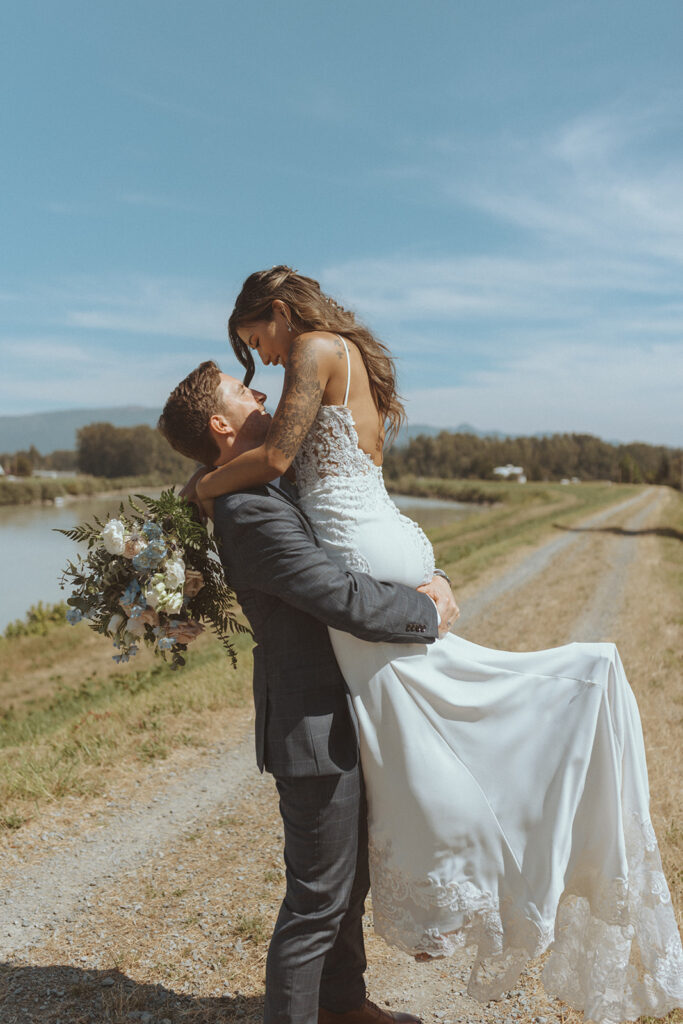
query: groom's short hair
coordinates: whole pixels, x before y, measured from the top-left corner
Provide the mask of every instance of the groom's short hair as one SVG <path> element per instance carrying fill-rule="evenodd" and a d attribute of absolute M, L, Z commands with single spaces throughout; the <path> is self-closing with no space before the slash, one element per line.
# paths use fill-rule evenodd
<path fill-rule="evenodd" d="M 158 428 L 173 448 L 188 457 L 208 466 L 212 465 L 221 453 L 210 431 L 210 419 L 213 414 L 226 411 L 218 392 L 221 381 L 221 372 L 214 361 L 204 361 L 181 381 L 168 398 L 158 422 Z"/>

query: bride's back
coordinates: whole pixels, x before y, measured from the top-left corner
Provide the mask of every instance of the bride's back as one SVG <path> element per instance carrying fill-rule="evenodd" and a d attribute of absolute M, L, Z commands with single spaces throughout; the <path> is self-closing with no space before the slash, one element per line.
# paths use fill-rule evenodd
<path fill-rule="evenodd" d="M 324 393 L 322 404 L 330 406 L 347 406 L 352 414 L 358 437 L 359 447 L 368 454 L 376 465 L 382 465 L 384 432 L 380 416 L 374 401 L 366 368 L 360 351 L 354 343 L 344 338 L 347 347 L 348 357 L 343 353 L 335 366 L 335 371 L 331 376 Z M 335 335 L 327 335 L 339 344 L 341 336 Z"/>

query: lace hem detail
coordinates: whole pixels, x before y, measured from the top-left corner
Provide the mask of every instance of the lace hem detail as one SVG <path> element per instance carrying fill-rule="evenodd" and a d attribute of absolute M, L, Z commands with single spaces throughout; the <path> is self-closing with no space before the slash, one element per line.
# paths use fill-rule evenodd
<path fill-rule="evenodd" d="M 411 954 L 426 953 L 438 957 L 449 956 L 464 945 L 478 947 L 468 986 L 469 995 L 483 1002 L 499 998 L 514 985 L 529 959 L 551 949 L 542 975 L 547 994 L 558 997 L 599 1024 L 614 1024 L 643 1015 L 662 1016 L 683 1004 L 683 952 L 651 822 L 641 822 L 633 815 L 625 837 L 630 879 L 602 879 L 597 889 L 593 876 L 585 893 L 578 879 L 560 900 L 555 922 L 534 916 L 534 906 L 513 907 L 466 881 L 414 880 L 395 864 L 390 843 L 371 842 L 370 855 L 374 928 L 385 940 Z"/>

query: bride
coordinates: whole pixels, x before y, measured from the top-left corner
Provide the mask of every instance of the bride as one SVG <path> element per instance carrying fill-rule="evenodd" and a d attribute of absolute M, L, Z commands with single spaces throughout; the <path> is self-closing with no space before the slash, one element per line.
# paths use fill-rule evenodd
<path fill-rule="evenodd" d="M 452 634 L 430 646 L 369 643 L 332 629 L 334 651 L 352 695 L 361 731 L 361 757 L 369 805 L 370 859 L 375 930 L 389 942 L 420 958 L 448 955 L 463 944 L 478 948 L 467 991 L 485 1002 L 511 989 L 528 959 L 550 950 L 542 976 L 546 990 L 597 1022 L 616 1022 L 645 1014 L 662 1016 L 683 1002 L 683 953 L 650 819 L 646 764 L 638 710 L 615 646 L 606 643 L 576 644 L 527 654 L 485 649 Z M 285 367 L 283 394 L 263 445 L 206 474 L 196 485 L 201 500 L 270 481 L 294 468 L 301 505 L 328 554 L 344 566 L 415 587 L 433 576 L 432 546 L 416 524 L 400 514 L 384 488 L 381 466 L 385 424 L 394 433 L 404 413 L 396 393 L 393 363 L 386 349 L 351 314 L 321 292 L 318 283 L 282 266 L 251 275 L 245 282 L 228 325 L 232 344 L 251 381 L 256 350 L 264 364 Z"/>

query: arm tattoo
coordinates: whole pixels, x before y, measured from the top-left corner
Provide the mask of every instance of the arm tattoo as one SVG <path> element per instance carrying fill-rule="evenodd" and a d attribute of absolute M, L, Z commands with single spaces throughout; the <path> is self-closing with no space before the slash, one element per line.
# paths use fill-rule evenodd
<path fill-rule="evenodd" d="M 309 342 L 301 342 L 295 341 L 292 345 L 285 369 L 285 376 L 282 396 L 270 427 L 268 440 L 271 445 L 283 452 L 286 457 L 291 458 L 296 454 L 320 407 L 324 391 L 319 375 L 317 358 Z"/>

